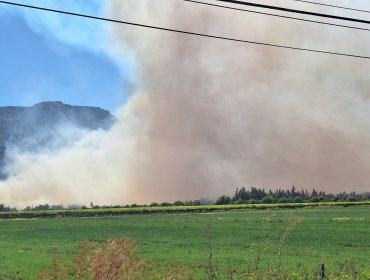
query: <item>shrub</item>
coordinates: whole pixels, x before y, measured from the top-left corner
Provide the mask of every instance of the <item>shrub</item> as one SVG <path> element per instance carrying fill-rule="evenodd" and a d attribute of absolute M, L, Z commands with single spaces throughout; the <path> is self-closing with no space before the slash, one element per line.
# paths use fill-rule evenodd
<path fill-rule="evenodd" d="M 54 260 L 52 268 L 43 270 L 39 275 L 39 279 L 42 280 L 88 279 L 101 280 L 131 280 L 154 279 L 193 279 L 190 274 L 187 278 L 181 276 L 177 277 L 165 277 L 146 262 L 137 257 L 137 247 L 135 242 L 127 237 L 120 238 L 97 242 L 89 241 L 81 241 L 79 247 L 79 255 L 75 258 L 72 268 L 68 268 L 65 264 L 58 260 Z"/>
<path fill-rule="evenodd" d="M 304 200 L 300 197 L 296 197 L 293 199 L 293 203 L 302 203 L 303 201 Z"/>
<path fill-rule="evenodd" d="M 240 199 L 237 200 L 232 202 L 234 204 L 245 204 L 246 202 L 244 200 Z"/>
<path fill-rule="evenodd" d="M 68 269 L 65 265 L 58 261 L 53 261 L 53 268 L 44 270 L 40 275 L 40 280 L 53 279 L 66 279 L 68 275 L 74 275 L 78 279 L 94 279 L 98 280 L 103 279 L 142 279 L 142 274 L 146 267 L 145 262 L 137 258 L 136 249 L 136 245 L 131 239 L 125 238 L 119 238 L 97 243 L 89 241 L 82 241 L 79 246 L 80 252 L 76 259 L 74 261 L 74 265 L 72 271 Z"/>
<path fill-rule="evenodd" d="M 273 197 L 269 196 L 267 196 L 262 199 L 262 203 L 266 204 L 270 204 L 274 202 L 274 201 Z"/>
<path fill-rule="evenodd" d="M 220 197 L 216 200 L 215 204 L 218 205 L 226 205 L 231 203 L 231 198 L 228 196 L 224 195 Z"/>
<path fill-rule="evenodd" d="M 258 204 L 261 202 L 255 199 L 251 199 L 246 202 L 249 204 Z"/>
<path fill-rule="evenodd" d="M 310 201 L 314 203 L 316 203 L 320 202 L 320 198 L 316 196 L 312 197 Z"/>
<path fill-rule="evenodd" d="M 175 206 L 184 206 L 185 205 L 184 202 L 183 202 L 179 200 L 177 201 L 176 201 L 172 204 Z"/>
<path fill-rule="evenodd" d="M 286 197 L 283 197 L 281 198 L 276 202 L 281 203 L 291 203 L 292 202 L 291 199 L 290 199 Z"/>
<path fill-rule="evenodd" d="M 173 206 L 171 205 L 173 204 L 166 202 L 164 202 L 160 204 L 160 206 L 165 207 Z"/>

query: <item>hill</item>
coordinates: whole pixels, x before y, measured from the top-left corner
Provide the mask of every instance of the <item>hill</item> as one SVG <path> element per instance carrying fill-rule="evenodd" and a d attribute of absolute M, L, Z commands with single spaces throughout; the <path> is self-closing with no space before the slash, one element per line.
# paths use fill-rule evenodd
<path fill-rule="evenodd" d="M 9 147 L 15 148 L 24 151 L 36 151 L 47 147 L 54 148 L 69 144 L 73 141 L 73 137 L 65 136 L 61 135 L 62 128 L 72 128 L 75 130 L 88 130 L 107 129 L 116 121 L 109 111 L 97 107 L 79 106 L 74 106 L 58 102 L 43 102 L 30 107 L 16 107 L 14 106 L 0 107 L 0 178 L 4 179 L 6 175 L 5 167 L 6 163 L 6 154 Z"/>

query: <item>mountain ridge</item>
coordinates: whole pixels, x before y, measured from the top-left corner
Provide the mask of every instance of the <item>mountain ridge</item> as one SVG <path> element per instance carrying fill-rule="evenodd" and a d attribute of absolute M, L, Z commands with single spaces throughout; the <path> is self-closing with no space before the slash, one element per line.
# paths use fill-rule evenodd
<path fill-rule="evenodd" d="M 109 111 L 98 107 L 86 106 L 77 106 L 66 104 L 60 101 L 45 101 L 28 107 L 16 106 L 6 106 L 0 107 L 0 178 L 4 179 L 7 173 L 4 169 L 6 165 L 6 151 L 9 146 L 14 146 L 23 151 L 34 151 L 52 144 L 54 140 L 61 138 L 59 128 L 69 126 L 81 130 L 89 130 L 108 129 L 116 121 L 113 115 Z"/>

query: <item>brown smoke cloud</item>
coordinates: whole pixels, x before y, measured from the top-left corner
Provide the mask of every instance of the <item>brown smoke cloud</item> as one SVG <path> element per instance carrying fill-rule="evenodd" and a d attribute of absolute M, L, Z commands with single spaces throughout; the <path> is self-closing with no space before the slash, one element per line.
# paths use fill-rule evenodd
<path fill-rule="evenodd" d="M 167 33 L 114 26 L 116 49 L 135 51 L 142 82 L 141 88 L 145 93 L 135 97 L 146 101 L 140 108 L 144 129 L 138 137 L 138 144 L 145 157 L 138 170 L 133 170 L 131 179 L 138 198 L 144 192 L 155 198 L 189 198 L 231 192 L 236 186 L 251 185 L 274 187 L 289 186 L 293 184 L 307 188 L 320 187 L 333 192 L 355 189 L 359 191 L 369 189 L 369 135 L 365 118 L 368 99 L 368 61 L 282 50 Z M 363 33 L 304 23 L 294 22 L 187 3 L 182 1 L 142 1 L 114 1 L 111 7 L 112 17 L 204 33 L 251 40 L 346 52 L 365 53 Z"/>
<path fill-rule="evenodd" d="M 111 25 L 112 55 L 118 57 L 134 54 L 140 82 L 137 86 L 137 92 L 119 113 L 120 122 L 108 133 L 100 132 L 89 134 L 71 148 L 49 155 L 19 156 L 18 165 L 19 175 L 0 186 L 0 197 L 9 204 L 90 202 L 103 203 L 142 203 L 211 197 L 233 192 L 237 186 L 289 187 L 294 184 L 300 188 L 319 188 L 330 192 L 349 191 L 369 191 L 370 142 L 369 123 L 369 61 L 271 48 L 116 25 Z M 216 35 L 342 52 L 368 54 L 369 41 L 363 32 L 290 21 L 197 5 L 175 0 L 119 0 L 110 2 L 109 10 L 113 18 Z"/>

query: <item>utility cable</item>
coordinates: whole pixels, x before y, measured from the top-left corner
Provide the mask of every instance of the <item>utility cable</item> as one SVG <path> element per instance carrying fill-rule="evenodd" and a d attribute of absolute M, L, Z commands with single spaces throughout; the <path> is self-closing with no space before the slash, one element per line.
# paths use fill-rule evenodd
<path fill-rule="evenodd" d="M 236 42 L 243 43 L 265 46 L 293 50 L 325 54 L 356 58 L 358 58 L 370 60 L 370 56 L 366 56 L 354 54 L 343 53 L 327 51 L 304 48 L 295 47 L 275 44 L 246 40 L 220 36 L 206 34 L 193 32 L 167 28 L 150 25 L 141 24 L 132 22 L 111 19 L 109 18 L 93 16 L 85 14 L 76 13 L 53 9 L 40 7 L 17 3 L 5 1 L 0 1 L 0 3 L 15 6 L 38 10 L 50 12 L 67 15 L 97 20 L 128 25 L 145 28 L 176 33 L 196 36 L 201 37 L 217 39 Z"/>
<path fill-rule="evenodd" d="M 300 0 L 291 0 L 293 1 L 306 3 L 310 4 L 323 6 L 336 8 L 341 9 L 349 10 L 359 12 L 370 13 L 370 11 L 368 10 L 359 9 L 347 7 L 335 5 L 323 3 L 316 2 L 312 1 Z"/>
<path fill-rule="evenodd" d="M 370 29 L 366 28 L 351 26 L 344 25 L 326 22 L 311 20 L 300 18 L 281 15 L 263 12 L 251 10 L 244 9 L 228 6 L 226 6 L 210 3 L 200 1 L 192 0 L 184 0 L 182 1 L 189 2 L 204 5 L 215 7 L 223 8 L 233 10 L 258 14 L 276 17 L 287 19 L 292 19 L 294 20 L 320 24 L 346 28 L 365 31 L 370 31 Z"/>
<path fill-rule="evenodd" d="M 359 23 L 370 24 L 370 21 L 361 19 L 345 17 L 327 14 L 313 12 L 294 9 L 287 8 L 283 7 L 268 5 L 255 3 L 236 0 L 213 0 L 215 1 L 224 2 L 232 4 L 235 4 L 249 6 L 266 9 L 276 10 L 285 12 L 302 14 L 307 15 L 321 17 L 335 19 L 339 20 L 355 22 Z"/>

